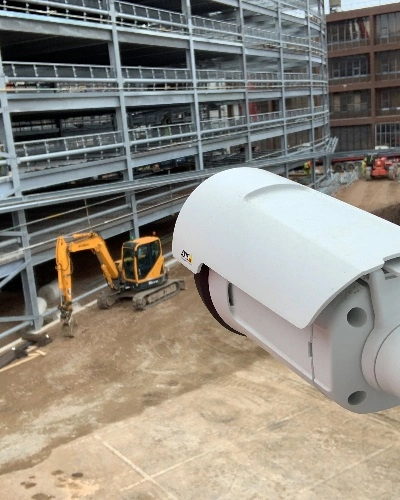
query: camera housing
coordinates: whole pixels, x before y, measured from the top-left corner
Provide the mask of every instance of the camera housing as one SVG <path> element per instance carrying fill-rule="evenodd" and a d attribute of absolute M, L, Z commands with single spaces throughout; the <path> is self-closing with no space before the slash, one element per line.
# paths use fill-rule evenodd
<path fill-rule="evenodd" d="M 196 188 L 186 201 L 178 217 L 174 231 L 172 248 L 175 258 L 194 273 L 197 289 L 210 313 L 228 330 L 249 337 L 342 407 L 357 413 L 369 413 L 400 405 L 400 306 L 400 228 L 389 222 L 297 183 L 260 169 L 240 167 L 213 175 Z"/>

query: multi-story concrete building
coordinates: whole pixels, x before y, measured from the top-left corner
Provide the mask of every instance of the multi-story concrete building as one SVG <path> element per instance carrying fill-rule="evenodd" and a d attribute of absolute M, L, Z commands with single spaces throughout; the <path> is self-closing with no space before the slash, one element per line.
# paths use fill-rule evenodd
<path fill-rule="evenodd" d="M 381 145 L 395 148 L 400 147 L 400 3 L 341 12 L 330 13 L 327 17 L 327 39 L 328 43 L 331 128 L 332 135 L 338 136 L 338 151 L 369 150 Z"/>
<path fill-rule="evenodd" d="M 26 327 L 39 328 L 44 314 L 38 307 L 34 267 L 53 258 L 57 235 L 93 230 L 107 238 L 124 233 L 139 234 L 141 226 L 178 212 L 188 194 L 202 178 L 245 161 L 251 166 L 270 169 L 284 175 L 307 159 L 322 158 L 332 150 L 329 125 L 325 20 L 322 0 L 139 0 L 135 2 L 111 0 L 4 0 L 0 12 L 0 143 L 2 147 L 0 187 L 0 289 L 16 276 L 21 275 L 26 311 L 19 317 L 2 316 L 1 321 L 14 324 L 0 334 L 3 338 Z"/>

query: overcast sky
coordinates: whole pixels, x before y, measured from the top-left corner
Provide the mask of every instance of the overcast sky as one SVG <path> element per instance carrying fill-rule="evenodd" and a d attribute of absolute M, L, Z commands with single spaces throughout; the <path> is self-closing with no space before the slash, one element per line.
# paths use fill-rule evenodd
<path fill-rule="evenodd" d="M 373 6 L 376 6 L 390 4 L 397 2 L 394 0 L 342 0 L 342 10 L 344 11 Z M 325 0 L 325 5 L 329 5 L 329 0 Z"/>

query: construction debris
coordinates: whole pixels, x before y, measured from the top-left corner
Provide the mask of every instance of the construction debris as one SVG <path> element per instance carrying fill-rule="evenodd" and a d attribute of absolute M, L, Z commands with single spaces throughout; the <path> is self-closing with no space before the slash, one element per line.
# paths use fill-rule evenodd
<path fill-rule="evenodd" d="M 34 345 L 28 347 L 22 351 L 17 348 L 12 349 L 19 352 L 15 356 L 16 361 L 12 361 L 4 367 L 0 369 L 0 373 L 20 365 L 26 362 L 34 359 L 38 357 L 43 357 L 47 354 L 45 352 L 39 349 Z"/>

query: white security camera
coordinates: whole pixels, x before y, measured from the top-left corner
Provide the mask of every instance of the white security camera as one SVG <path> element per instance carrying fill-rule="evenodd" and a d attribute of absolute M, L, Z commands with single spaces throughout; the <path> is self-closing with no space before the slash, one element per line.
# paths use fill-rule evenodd
<path fill-rule="evenodd" d="M 245 335 L 282 360 L 298 374 L 344 408 L 357 413 L 373 412 L 400 405 L 400 227 L 316 191 L 263 170 L 241 167 L 218 173 L 204 182 L 189 196 L 178 217 L 173 238 L 173 255 L 193 273 L 199 293 L 212 315 L 227 329 Z"/>

